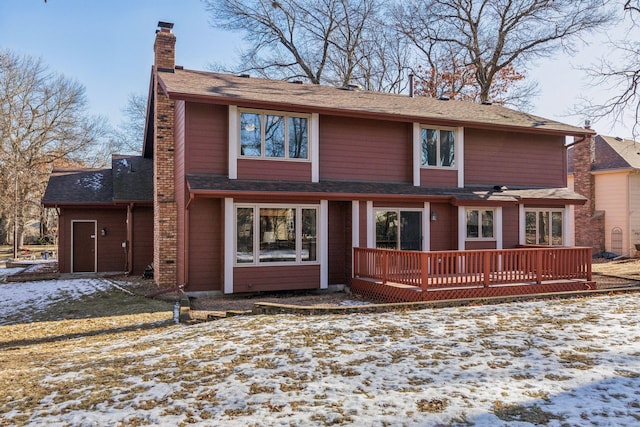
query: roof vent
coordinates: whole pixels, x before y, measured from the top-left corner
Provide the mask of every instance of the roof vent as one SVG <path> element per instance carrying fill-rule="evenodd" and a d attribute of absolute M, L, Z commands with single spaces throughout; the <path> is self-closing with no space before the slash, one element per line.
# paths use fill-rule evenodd
<path fill-rule="evenodd" d="M 303 81 L 301 80 L 294 80 L 292 81 L 291 82 L 291 83 L 296 84 L 303 84 Z"/>
<path fill-rule="evenodd" d="M 358 84 L 354 83 L 350 83 L 345 86 L 344 85 L 344 89 L 352 91 L 357 91 L 362 90 L 362 86 Z"/>
<path fill-rule="evenodd" d="M 243 74 L 239 74 L 238 77 L 245 78 L 250 78 L 250 74 L 244 73 Z"/>
<path fill-rule="evenodd" d="M 176 65 L 175 68 L 177 70 L 183 70 L 184 68 L 184 66 L 180 65 Z"/>
<path fill-rule="evenodd" d="M 624 139 L 618 136 L 617 135 L 614 139 L 617 141 L 622 142 L 623 140 Z"/>
<path fill-rule="evenodd" d="M 491 105 L 494 103 L 488 100 L 485 100 L 484 102 L 483 100 L 481 104 L 484 105 Z"/>
<path fill-rule="evenodd" d="M 442 95 L 437 98 L 442 101 L 446 101 L 450 100 L 450 97 L 446 95 Z"/>

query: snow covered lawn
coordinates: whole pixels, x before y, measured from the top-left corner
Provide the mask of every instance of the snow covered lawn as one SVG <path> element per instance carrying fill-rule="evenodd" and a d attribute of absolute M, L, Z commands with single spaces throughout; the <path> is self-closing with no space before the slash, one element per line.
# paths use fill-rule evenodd
<path fill-rule="evenodd" d="M 63 303 L 70 300 L 82 298 L 101 291 L 105 291 L 113 287 L 110 282 L 100 279 L 76 279 L 72 280 L 57 280 L 16 283 L 0 283 L 0 325 L 30 321 L 33 315 L 53 304 Z M 7 275 L 15 273 L 22 269 L 0 269 L 0 275 Z"/>
<path fill-rule="evenodd" d="M 0 327 L 0 424 L 105 426 L 128 425 L 322 426 L 329 425 L 396 426 L 474 425 L 479 426 L 634 426 L 640 423 L 640 295 L 632 293 L 572 300 L 555 300 L 379 314 L 304 317 L 288 315 L 236 317 L 190 326 L 150 321 L 147 317 L 88 319 Z M 31 328 L 56 330 L 52 338 L 38 338 Z M 1 294 L 2 304 L 11 303 L 11 294 Z"/>

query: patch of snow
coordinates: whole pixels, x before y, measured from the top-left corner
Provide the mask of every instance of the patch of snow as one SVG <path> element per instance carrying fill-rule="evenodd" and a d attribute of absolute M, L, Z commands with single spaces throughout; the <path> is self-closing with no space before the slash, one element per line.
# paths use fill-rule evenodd
<path fill-rule="evenodd" d="M 78 180 L 78 184 L 83 187 L 91 189 L 95 191 L 98 191 L 102 189 L 102 183 L 104 175 L 101 173 L 96 173 L 88 177 L 83 177 Z"/>
<path fill-rule="evenodd" d="M 110 282 L 102 279 L 88 278 L 84 279 L 53 280 L 13 283 L 0 283 L 0 326 L 20 322 L 28 322 L 31 318 L 31 314 L 45 308 L 50 305 L 90 295 L 95 292 L 107 290 L 112 286 Z M 0 269 L 0 274 L 14 270 L 12 274 L 23 270 L 19 268 L 15 269 Z"/>
<path fill-rule="evenodd" d="M 508 427 L 560 426 L 637 426 L 640 420 L 640 295 L 631 293 L 565 300 L 553 300 L 369 314 L 310 316 L 287 315 L 234 317 L 191 326 L 169 326 L 141 332 L 134 338 L 94 342 L 77 339 L 59 362 L 52 360 L 40 382 L 52 392 L 23 414 L 17 401 L 7 416 L 28 415 L 27 425 L 116 425 L 144 422 L 153 425 L 297 426 L 348 425 L 379 426 L 412 426 L 463 425 Z M 78 409 L 83 398 L 98 390 L 105 395 L 88 409 Z M 119 376 L 123 383 L 104 388 L 91 377 Z M 56 286 L 46 287 L 34 284 L 40 300 L 59 293 Z M 3 306 L 21 303 L 20 292 L 0 294 Z M 75 287 L 86 290 L 99 285 L 79 280 Z M 60 396 L 77 378 L 72 396 Z"/>
<path fill-rule="evenodd" d="M 0 268 L 0 279 L 4 278 L 5 277 L 19 272 L 23 270 L 26 266 L 25 264 L 25 267 L 5 268 Z"/>
<path fill-rule="evenodd" d="M 348 300 L 343 300 L 345 301 L 341 301 L 340 304 L 342 306 L 357 306 L 370 305 L 371 303 L 366 301 Z"/>

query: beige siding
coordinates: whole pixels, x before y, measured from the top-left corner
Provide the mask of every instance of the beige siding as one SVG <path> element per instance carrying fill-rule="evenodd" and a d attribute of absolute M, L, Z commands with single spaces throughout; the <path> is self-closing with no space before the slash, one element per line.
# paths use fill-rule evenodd
<path fill-rule="evenodd" d="M 607 251 L 613 252 L 611 236 L 612 230 L 617 227 L 621 228 L 623 233 L 622 252 L 618 255 L 629 255 L 629 231 L 628 214 L 629 210 L 628 197 L 628 181 L 626 172 L 619 173 L 609 173 L 596 175 L 595 180 L 595 209 L 605 211 L 605 247 Z M 618 253 L 617 249 L 614 253 Z"/>
<path fill-rule="evenodd" d="M 636 174 L 630 174 L 629 177 L 629 228 L 630 228 L 628 237 L 630 242 L 630 256 L 637 256 L 637 252 L 635 248 L 635 244 L 640 242 L 640 175 Z"/>

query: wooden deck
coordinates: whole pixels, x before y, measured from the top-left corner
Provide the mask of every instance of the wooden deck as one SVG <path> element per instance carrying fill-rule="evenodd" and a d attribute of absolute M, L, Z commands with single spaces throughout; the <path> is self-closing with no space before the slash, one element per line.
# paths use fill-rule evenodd
<path fill-rule="evenodd" d="M 591 270 L 591 248 L 573 247 L 517 248 L 516 249 L 492 250 L 425 252 L 362 248 L 354 248 L 354 274 L 351 285 L 351 290 L 368 298 L 386 302 L 401 302 L 517 295 L 585 290 L 594 288 Z"/>

